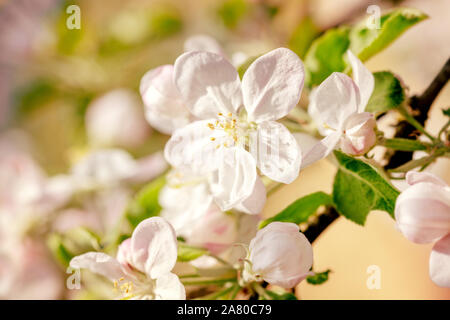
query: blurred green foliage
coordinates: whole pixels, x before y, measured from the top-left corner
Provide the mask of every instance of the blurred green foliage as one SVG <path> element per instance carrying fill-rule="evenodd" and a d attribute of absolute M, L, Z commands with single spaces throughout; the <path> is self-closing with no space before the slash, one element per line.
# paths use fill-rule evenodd
<path fill-rule="evenodd" d="M 247 4 L 245 0 L 227 0 L 219 7 L 218 12 L 219 16 L 226 27 L 232 29 L 236 27 L 245 15 L 247 12 L 248 8 Z"/>

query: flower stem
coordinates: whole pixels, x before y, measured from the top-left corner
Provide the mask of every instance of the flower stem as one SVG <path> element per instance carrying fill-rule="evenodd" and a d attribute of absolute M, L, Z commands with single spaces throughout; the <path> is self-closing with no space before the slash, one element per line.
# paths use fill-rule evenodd
<path fill-rule="evenodd" d="M 181 281 L 185 286 L 194 285 L 199 285 L 197 286 L 206 285 L 219 285 L 231 282 L 237 282 L 237 279 L 235 278 L 228 278 L 224 279 L 218 279 L 198 280 L 193 280 L 195 281 L 187 280 L 181 280 Z"/>
<path fill-rule="evenodd" d="M 433 142 L 435 142 L 437 139 L 427 132 L 421 124 L 412 116 L 409 113 L 404 106 L 400 106 L 398 110 L 403 117 L 415 128 L 420 132 L 426 136 Z"/>

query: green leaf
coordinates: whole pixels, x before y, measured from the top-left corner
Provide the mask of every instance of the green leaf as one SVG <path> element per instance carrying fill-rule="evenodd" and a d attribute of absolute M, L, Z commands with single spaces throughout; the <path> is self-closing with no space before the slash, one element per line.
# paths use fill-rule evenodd
<path fill-rule="evenodd" d="M 219 16 L 227 28 L 232 29 L 236 27 L 247 12 L 247 5 L 246 1 L 242 0 L 226 0 L 221 6 L 218 11 Z"/>
<path fill-rule="evenodd" d="M 279 293 L 269 290 L 265 290 L 266 294 L 273 300 L 298 300 L 294 293 L 286 292 Z M 265 297 L 260 297 L 263 298 Z"/>
<path fill-rule="evenodd" d="M 162 188 L 165 184 L 165 177 L 161 177 L 146 185 L 144 188 L 139 191 L 128 207 L 126 213 L 126 217 L 130 224 L 135 227 L 143 220 L 153 216 L 157 216 L 161 210 L 158 200 L 159 193 Z"/>
<path fill-rule="evenodd" d="M 448 109 L 442 110 L 443 114 L 449 117 L 450 117 L 450 108 L 446 108 Z"/>
<path fill-rule="evenodd" d="M 198 258 L 208 253 L 208 250 L 201 248 L 189 246 L 185 244 L 179 242 L 178 247 L 178 261 L 182 262 L 186 262 L 197 259 Z"/>
<path fill-rule="evenodd" d="M 308 283 L 314 285 L 318 285 L 322 284 L 328 280 L 329 274 L 332 271 L 328 269 L 329 270 L 323 271 L 325 272 L 316 273 L 312 276 L 308 276 L 306 279 Z"/>
<path fill-rule="evenodd" d="M 161 9 L 153 13 L 150 20 L 150 30 L 154 36 L 162 38 L 170 36 L 175 34 L 181 31 L 183 26 L 183 21 L 182 21 L 180 13 L 175 10 L 165 8 L 167 9 Z"/>
<path fill-rule="evenodd" d="M 302 59 L 305 57 L 306 53 L 311 45 L 313 41 L 317 36 L 319 34 L 319 30 L 316 26 L 311 18 L 307 17 L 301 21 L 292 34 L 289 41 L 289 48 L 293 51 Z"/>
<path fill-rule="evenodd" d="M 334 153 L 339 164 L 339 168 L 334 180 L 333 191 L 333 200 L 339 213 L 358 224 L 364 225 L 366 218 L 370 211 L 375 210 L 382 210 L 388 212 L 394 219 L 394 212 L 395 202 L 399 192 L 387 181 L 379 174 L 375 168 L 361 160 L 348 156 L 341 152 L 335 151 Z"/>
<path fill-rule="evenodd" d="M 381 16 L 380 21 L 380 29 L 370 28 L 367 25 L 367 19 L 365 19 L 352 28 L 350 32 L 350 49 L 363 61 L 365 61 L 371 57 L 384 49 L 409 28 L 419 22 L 427 18 L 427 15 L 419 10 L 410 8 L 399 8 Z"/>
<path fill-rule="evenodd" d="M 99 251 L 101 248 L 100 241 L 100 237 L 90 230 L 84 227 L 78 227 L 69 230 L 63 234 L 51 233 L 47 239 L 47 245 L 55 258 L 64 266 L 68 266 L 73 257 L 89 251 Z"/>
<path fill-rule="evenodd" d="M 289 222 L 299 224 L 307 221 L 310 216 L 315 213 L 320 206 L 325 205 L 332 205 L 333 203 L 331 196 L 323 192 L 316 192 L 311 194 L 304 197 L 298 199 L 278 214 L 270 218 L 265 220 L 260 223 L 259 228 L 262 228 L 274 221 Z"/>
<path fill-rule="evenodd" d="M 346 66 L 343 56 L 350 44 L 348 36 L 350 30 L 346 27 L 340 27 L 340 28 L 328 30 L 325 34 L 313 41 L 311 46 L 306 54 L 304 62 L 305 62 L 306 72 L 307 76 L 306 80 L 308 85 L 311 86 L 318 85 L 324 80 L 333 72 L 341 72 L 345 70 Z"/>
<path fill-rule="evenodd" d="M 428 148 L 420 142 L 420 141 L 408 139 L 400 138 L 395 138 L 393 139 L 387 139 L 385 140 L 383 145 L 388 148 L 401 151 L 408 151 L 425 150 Z"/>
<path fill-rule="evenodd" d="M 42 106 L 53 98 L 57 95 L 57 91 L 54 83 L 46 79 L 37 79 L 28 83 L 22 87 L 17 88 L 14 92 L 13 96 L 15 107 L 15 112 L 19 117 L 27 114 L 37 109 Z"/>
<path fill-rule="evenodd" d="M 64 244 L 63 239 L 60 235 L 56 234 L 52 234 L 48 237 L 47 241 L 47 245 L 53 255 L 62 265 L 67 266 L 68 266 L 71 260 L 74 256 Z"/>
<path fill-rule="evenodd" d="M 400 81 L 390 72 L 383 71 L 381 72 L 376 72 L 373 74 L 375 79 L 375 83 L 374 90 L 372 94 L 366 107 L 365 111 L 372 112 L 385 112 L 391 109 L 398 107 L 404 101 L 405 97 L 404 91 Z"/>

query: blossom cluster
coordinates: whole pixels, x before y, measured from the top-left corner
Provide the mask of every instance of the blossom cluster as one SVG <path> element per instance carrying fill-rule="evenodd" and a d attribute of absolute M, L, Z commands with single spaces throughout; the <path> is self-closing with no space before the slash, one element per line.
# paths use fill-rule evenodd
<path fill-rule="evenodd" d="M 60 294 L 62 280 L 48 256 L 36 254 L 40 259 L 26 261 L 23 257 L 43 249 L 46 245 L 32 239 L 43 230 L 61 234 L 82 226 L 93 230 L 107 240 L 92 246 L 93 239 L 85 246 L 71 243 L 78 255 L 70 258 L 70 268 L 86 269 L 107 279 L 106 297 L 128 299 L 185 299 L 191 295 L 187 284 L 208 285 L 208 280 L 194 281 L 205 274 L 214 281 L 224 281 L 226 274 L 232 277 L 224 291 L 245 289 L 264 295 L 264 286 L 279 287 L 287 292 L 308 277 L 315 275 L 312 244 L 296 223 L 281 221 L 270 222 L 258 229 L 270 185 L 289 184 L 298 179 L 301 170 L 337 151 L 354 158 L 367 155 L 378 142 L 376 115 L 366 109 L 375 87 L 374 76 L 350 49 L 345 55 L 350 67 L 348 72 L 334 72 L 309 92 L 308 116 L 315 127 L 316 135 L 304 136 L 292 131 L 285 120 L 298 108 L 306 76 L 304 64 L 297 54 L 286 48 L 278 48 L 256 58 L 240 77 L 235 65 L 216 41 L 206 36 L 197 36 L 186 40 L 185 50 L 172 65 L 164 65 L 148 71 L 142 78 L 139 88 L 145 111 L 139 110 L 139 97 L 124 89 L 114 90 L 93 101 L 86 115 L 86 130 L 92 149 L 81 157 L 74 156 L 73 165 L 67 174 L 48 177 L 27 152 L 10 143 L 11 135 L 0 142 L 0 242 L 0 274 L 13 273 L 13 277 L 0 277 L 0 297 L 29 297 L 36 293 L 30 283 L 43 282 L 42 275 L 28 272 L 41 263 L 46 271 L 47 295 L 52 299 Z M 415 243 L 435 243 L 430 258 L 430 278 L 439 285 L 450 288 L 450 186 L 430 173 L 411 171 L 405 175 L 409 185 L 398 197 L 394 208 L 398 230 Z M 123 225 L 123 214 L 135 199 L 133 191 L 164 176 L 164 184 L 157 193 L 159 212 L 139 220 L 131 229 Z M 137 147 L 152 133 L 148 123 L 154 129 L 169 136 L 163 151 L 136 159 L 120 147 Z M 187 262 L 197 273 L 189 281 L 182 270 Z M 183 249 L 201 253 L 191 259 L 179 258 Z M 28 283 L 18 282 L 26 275 Z"/>

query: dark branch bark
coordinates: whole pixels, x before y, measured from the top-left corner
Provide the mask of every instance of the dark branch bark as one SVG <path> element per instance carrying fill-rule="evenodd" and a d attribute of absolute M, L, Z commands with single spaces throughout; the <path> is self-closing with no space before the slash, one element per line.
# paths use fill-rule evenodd
<path fill-rule="evenodd" d="M 432 104 L 442 89 L 450 79 L 450 57 L 441 70 L 421 96 L 414 96 L 411 100 L 411 108 L 416 113 L 415 117 L 423 126 L 428 117 L 428 114 Z M 304 232 L 305 235 L 311 243 L 318 238 L 321 233 L 339 217 L 338 213 L 334 208 L 329 207 L 326 212 L 319 216 L 317 222 L 310 225 Z M 412 159 L 412 152 L 395 151 L 390 158 L 387 165 L 386 164 L 385 169 L 395 168 L 407 162 Z M 415 132 L 415 128 L 405 121 L 400 121 L 397 128 L 395 137 L 407 138 Z"/>
<path fill-rule="evenodd" d="M 414 113 L 414 117 L 420 124 L 424 125 L 428 117 L 428 114 L 432 104 L 440 92 L 449 80 L 450 78 L 450 57 L 440 71 L 422 95 L 412 97 L 410 103 L 411 108 Z M 386 169 L 392 169 L 404 164 L 412 159 L 412 152 L 399 151 L 393 154 L 390 158 Z M 407 138 L 415 134 L 416 130 L 413 126 L 406 121 L 399 121 L 394 137 Z"/>

